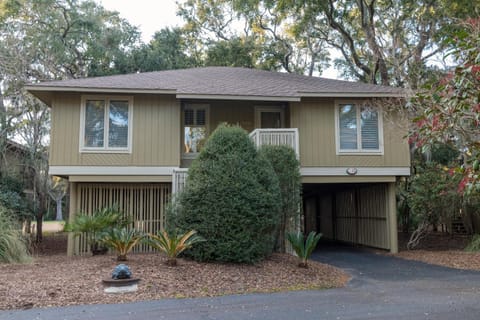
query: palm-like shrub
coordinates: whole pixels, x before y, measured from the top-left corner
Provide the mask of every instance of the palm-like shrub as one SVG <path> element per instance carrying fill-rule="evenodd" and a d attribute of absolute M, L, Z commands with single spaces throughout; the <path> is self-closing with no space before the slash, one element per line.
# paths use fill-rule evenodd
<path fill-rule="evenodd" d="M 198 235 L 194 229 L 186 233 L 182 234 L 171 233 L 170 235 L 167 231 L 160 231 L 155 235 L 150 235 L 148 240 L 149 245 L 163 252 L 167 255 L 167 264 L 174 266 L 178 263 L 176 259 L 183 251 L 192 247 L 196 243 L 201 242 L 206 240 Z"/>
<path fill-rule="evenodd" d="M 300 260 L 299 267 L 308 268 L 308 260 L 311 254 L 316 247 L 322 235 L 321 233 L 317 233 L 313 231 L 309 233 L 306 241 L 302 232 L 294 233 L 288 233 L 287 238 L 295 252 Z"/>
<path fill-rule="evenodd" d="M 127 261 L 127 254 L 143 239 L 145 235 L 141 232 L 134 229 L 129 229 L 124 227 L 122 228 L 112 228 L 100 234 L 100 242 L 110 248 L 114 249 L 117 253 L 117 261 Z"/>
<path fill-rule="evenodd" d="M 124 215 L 115 207 L 106 207 L 95 211 L 92 215 L 86 214 L 77 214 L 73 220 L 65 225 L 64 230 L 67 232 L 73 232 L 76 236 L 80 236 L 83 232 L 86 235 L 88 244 L 90 245 L 90 249 L 93 255 L 104 254 L 107 252 L 107 248 L 100 243 L 100 235 L 111 228 L 126 226 L 129 222 L 129 220 L 124 218 Z"/>
<path fill-rule="evenodd" d="M 22 263 L 30 261 L 30 256 L 27 248 L 27 244 L 25 239 L 22 235 L 19 227 L 17 226 L 15 221 L 10 217 L 5 209 L 0 205 L 0 262 L 13 263 Z"/>

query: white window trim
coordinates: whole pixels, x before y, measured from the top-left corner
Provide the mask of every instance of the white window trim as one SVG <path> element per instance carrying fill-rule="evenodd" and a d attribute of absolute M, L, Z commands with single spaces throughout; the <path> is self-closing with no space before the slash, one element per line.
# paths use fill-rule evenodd
<path fill-rule="evenodd" d="M 209 126 L 210 120 L 209 118 L 210 114 L 210 105 L 208 104 L 190 103 L 186 103 L 182 105 L 181 114 L 181 159 L 194 159 L 198 156 L 199 152 L 193 153 L 184 153 L 185 132 L 185 127 L 184 110 L 187 109 L 196 110 L 201 109 L 205 109 L 205 127 L 206 133 L 208 138 L 210 130 Z"/>
<path fill-rule="evenodd" d="M 356 110 L 357 128 L 357 137 L 358 141 L 357 145 L 361 147 L 361 139 L 360 110 L 360 106 L 368 103 L 368 100 L 335 100 L 335 131 L 336 153 L 338 155 L 384 155 L 384 146 L 383 123 L 383 110 L 377 107 L 378 117 L 378 125 L 379 145 L 379 149 L 375 150 L 369 149 L 340 149 L 340 133 L 339 110 L 339 106 L 346 104 L 351 104 L 355 105 Z"/>
<path fill-rule="evenodd" d="M 131 153 L 132 151 L 133 113 L 133 96 L 121 96 L 99 95 L 82 95 L 81 99 L 80 126 L 79 153 Z M 109 100 L 121 100 L 128 101 L 128 133 L 127 148 L 112 148 L 108 147 L 108 141 L 109 123 L 108 119 L 109 105 Z M 104 124 L 104 147 L 86 147 L 84 139 L 85 135 L 86 100 L 105 100 L 104 119 L 106 120 Z"/>
<path fill-rule="evenodd" d="M 285 107 L 283 106 L 256 106 L 254 107 L 255 111 L 255 128 L 261 128 L 261 113 L 264 112 L 280 112 L 281 116 L 281 128 L 285 128 Z"/>

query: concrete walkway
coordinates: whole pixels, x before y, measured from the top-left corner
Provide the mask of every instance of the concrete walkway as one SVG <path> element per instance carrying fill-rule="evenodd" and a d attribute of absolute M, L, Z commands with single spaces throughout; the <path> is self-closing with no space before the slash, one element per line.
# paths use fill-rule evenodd
<path fill-rule="evenodd" d="M 36 319 L 40 320 L 47 319 L 113 319 L 117 320 L 130 319 L 234 319 L 264 319 L 268 320 L 309 319 L 447 319 L 480 320 L 480 272 L 463 271 L 429 265 L 375 254 L 368 251 L 343 247 L 325 247 L 314 253 L 313 258 L 343 268 L 352 275 L 352 280 L 346 288 L 317 291 L 307 291 L 266 294 L 255 294 L 193 299 L 171 299 L 115 305 L 98 305 L 43 309 L 34 309 L 23 311 L 0 311 L 0 319 Z"/>

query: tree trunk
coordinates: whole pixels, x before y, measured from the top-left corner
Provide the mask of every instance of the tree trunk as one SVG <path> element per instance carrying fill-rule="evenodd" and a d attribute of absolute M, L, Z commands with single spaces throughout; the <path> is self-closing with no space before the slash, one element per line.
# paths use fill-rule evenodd
<path fill-rule="evenodd" d="M 58 199 L 58 198 L 54 201 L 56 201 L 56 221 L 61 221 L 63 220 L 62 209 L 62 198 Z"/>
<path fill-rule="evenodd" d="M 36 241 L 37 243 L 41 243 L 43 239 L 43 215 L 42 211 L 39 211 L 36 216 Z"/>
<path fill-rule="evenodd" d="M 425 222 L 421 222 L 417 228 L 412 234 L 407 244 L 407 250 L 411 250 L 415 248 L 419 245 L 420 241 L 428 235 L 428 229 L 430 225 L 429 223 Z"/>

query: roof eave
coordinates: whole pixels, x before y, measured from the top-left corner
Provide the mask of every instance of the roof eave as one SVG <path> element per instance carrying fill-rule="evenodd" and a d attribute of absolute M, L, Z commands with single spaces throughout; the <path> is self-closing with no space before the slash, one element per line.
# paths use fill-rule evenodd
<path fill-rule="evenodd" d="M 323 98 L 327 97 L 330 98 L 402 98 L 407 97 L 405 93 L 371 92 L 323 92 L 319 93 L 311 92 L 299 92 L 300 97 Z"/>
<path fill-rule="evenodd" d="M 286 102 L 284 101 L 295 102 L 300 102 L 302 98 L 295 96 L 270 96 L 248 95 L 240 95 L 206 94 L 178 94 L 175 96 L 179 99 L 186 99 L 219 100 L 236 100 L 259 101 L 279 101 Z"/>
<path fill-rule="evenodd" d="M 79 87 L 57 86 L 41 86 L 29 85 L 24 88 L 29 92 L 74 92 L 97 93 L 134 93 L 157 94 L 173 94 L 177 93 L 175 89 L 145 89 L 123 88 L 112 88 L 90 87 Z"/>

